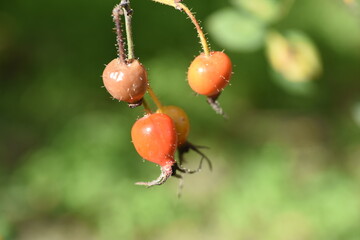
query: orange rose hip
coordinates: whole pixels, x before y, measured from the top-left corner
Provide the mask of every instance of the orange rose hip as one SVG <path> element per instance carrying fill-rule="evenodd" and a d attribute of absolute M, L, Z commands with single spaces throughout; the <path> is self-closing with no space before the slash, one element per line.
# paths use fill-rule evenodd
<path fill-rule="evenodd" d="M 232 74 L 232 64 L 230 59 L 225 53 L 218 51 L 213 51 L 208 56 L 203 53 L 196 57 L 191 64 L 188 70 L 188 82 L 190 86 L 196 93 L 210 97 L 216 96 L 228 85 L 230 78 Z"/>

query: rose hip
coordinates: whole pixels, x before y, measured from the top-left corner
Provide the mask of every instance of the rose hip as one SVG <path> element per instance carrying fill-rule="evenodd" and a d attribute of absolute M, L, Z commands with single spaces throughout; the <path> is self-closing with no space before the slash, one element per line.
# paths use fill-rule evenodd
<path fill-rule="evenodd" d="M 133 104 L 139 102 L 143 97 L 146 92 L 148 86 L 148 82 L 147 73 L 145 69 L 142 65 L 138 60 L 134 60 L 130 63 L 121 63 L 117 57 L 109 63 L 105 68 L 102 75 L 103 81 L 105 87 L 112 97 L 118 100 Z"/>

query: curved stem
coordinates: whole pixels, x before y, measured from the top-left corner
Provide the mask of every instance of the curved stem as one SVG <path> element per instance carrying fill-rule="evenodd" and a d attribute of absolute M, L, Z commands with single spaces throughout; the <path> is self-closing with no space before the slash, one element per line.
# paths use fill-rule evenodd
<path fill-rule="evenodd" d="M 162 105 L 160 101 L 150 86 L 148 86 L 148 92 L 150 96 L 154 102 L 157 107 L 157 108 L 161 110 L 162 109 Z"/>
<path fill-rule="evenodd" d="M 209 158 L 203 153 L 198 149 L 203 147 L 199 146 L 195 146 L 190 143 L 188 144 L 191 144 L 190 148 L 197 153 L 202 157 L 199 168 L 201 169 L 202 161 L 204 159 L 206 160 L 209 166 L 210 171 L 212 171 L 212 164 Z"/>
<path fill-rule="evenodd" d="M 177 3 L 177 8 L 184 11 L 188 16 L 191 20 L 194 25 L 195 25 L 198 35 L 199 39 L 200 37 L 200 42 L 201 44 L 205 55 L 208 56 L 210 55 L 210 52 L 208 44 L 204 33 L 199 23 L 196 19 L 194 15 L 189 8 L 185 5 L 181 3 Z"/>
<path fill-rule="evenodd" d="M 126 55 L 124 47 L 124 42 L 122 32 L 120 16 L 121 14 L 121 7 L 120 5 L 116 5 L 113 10 L 112 12 L 113 20 L 115 24 L 115 28 L 117 36 L 116 41 L 117 39 L 118 55 L 120 63 L 125 64 L 126 62 Z"/>
<path fill-rule="evenodd" d="M 160 185 L 166 182 L 166 181 L 173 173 L 172 169 L 172 165 L 166 165 L 161 167 L 161 173 L 159 177 L 155 180 L 148 182 L 138 182 L 134 184 L 139 185 L 143 185 L 149 187 L 157 185 Z"/>
<path fill-rule="evenodd" d="M 184 11 L 188 16 L 191 20 L 194 25 L 195 25 L 198 35 L 199 39 L 200 37 L 200 42 L 202 46 L 204 52 L 206 56 L 209 56 L 210 54 L 210 50 L 205 36 L 199 23 L 196 19 L 194 15 L 191 11 L 185 4 L 181 3 L 181 0 L 153 0 L 153 1 L 168 5 L 173 7 L 181 11 Z"/>
<path fill-rule="evenodd" d="M 127 40 L 128 52 L 128 61 L 130 62 L 135 58 L 134 49 L 133 37 L 132 30 L 132 17 L 133 11 L 130 6 L 130 0 L 122 0 L 120 4 L 124 13 L 125 23 Z"/>

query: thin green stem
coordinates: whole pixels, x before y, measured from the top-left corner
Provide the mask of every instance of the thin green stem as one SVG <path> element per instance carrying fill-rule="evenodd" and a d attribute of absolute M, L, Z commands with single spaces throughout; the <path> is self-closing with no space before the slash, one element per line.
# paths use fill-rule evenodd
<path fill-rule="evenodd" d="M 150 96 L 159 110 L 161 111 L 162 107 L 162 105 L 160 101 L 156 95 L 155 93 L 149 85 L 148 88 L 148 92 Z"/>
<path fill-rule="evenodd" d="M 208 44 L 204 33 L 199 23 L 196 19 L 194 15 L 189 8 L 185 5 L 181 3 L 177 3 L 177 8 L 184 11 L 188 16 L 192 22 L 195 26 L 198 34 L 199 39 L 200 37 L 200 42 L 201 44 L 205 55 L 208 56 L 210 55 L 210 52 Z"/>
<path fill-rule="evenodd" d="M 202 48 L 205 55 L 208 56 L 210 55 L 210 50 L 208 45 L 207 40 L 203 31 L 199 23 L 192 12 L 191 11 L 185 4 L 181 3 L 181 0 L 153 0 L 153 1 L 168 5 L 173 7 L 181 11 L 184 11 L 188 16 L 194 25 L 195 25 Z"/>
<path fill-rule="evenodd" d="M 126 31 L 127 40 L 128 50 L 128 61 L 130 62 L 135 58 L 134 49 L 133 37 L 132 30 L 132 17 L 133 11 L 130 6 L 130 0 L 122 0 L 120 4 L 120 5 L 122 8 L 124 14 Z"/>

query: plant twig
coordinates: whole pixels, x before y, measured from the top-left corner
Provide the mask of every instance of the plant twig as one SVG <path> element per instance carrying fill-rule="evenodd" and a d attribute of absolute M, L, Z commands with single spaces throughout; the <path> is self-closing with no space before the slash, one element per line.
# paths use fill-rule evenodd
<path fill-rule="evenodd" d="M 121 25 L 120 15 L 122 14 L 121 6 L 120 5 L 116 5 L 113 10 L 112 13 L 113 20 L 115 24 L 115 28 L 117 36 L 116 40 L 117 40 L 118 55 L 120 63 L 125 64 L 126 62 L 126 55 L 124 47 L 124 43 Z"/>

